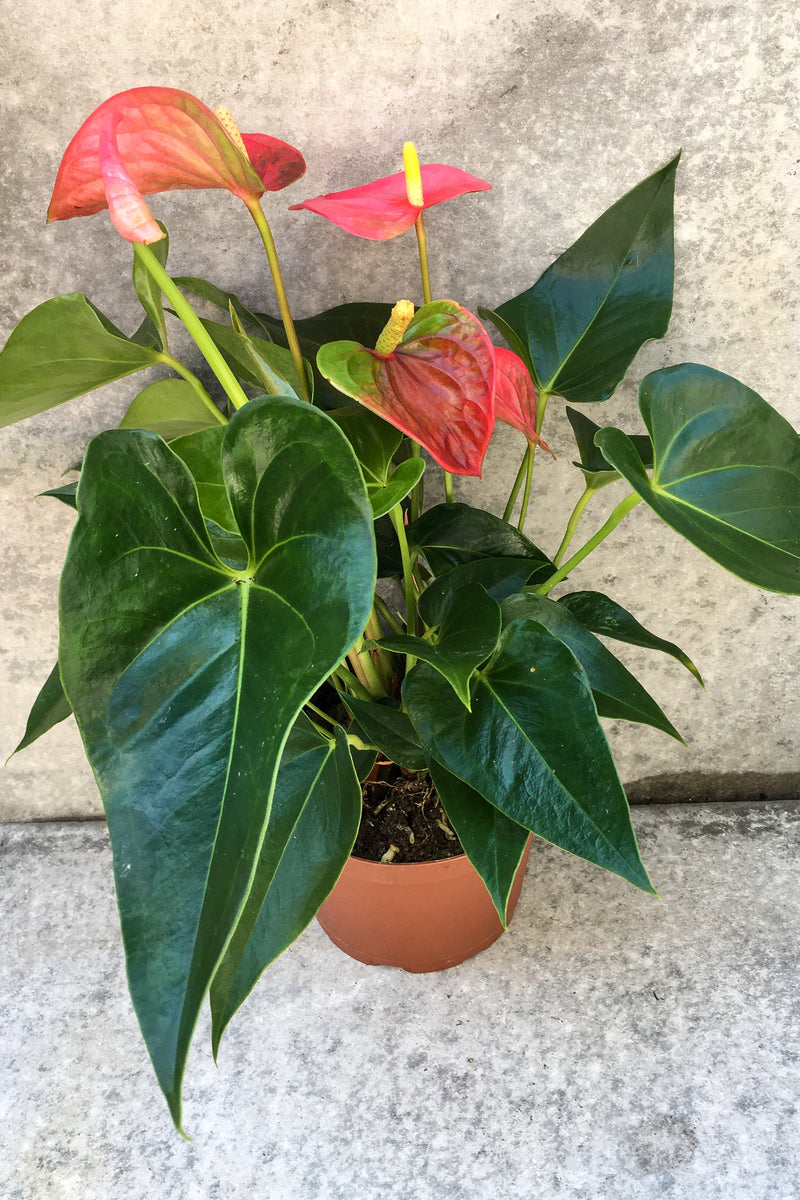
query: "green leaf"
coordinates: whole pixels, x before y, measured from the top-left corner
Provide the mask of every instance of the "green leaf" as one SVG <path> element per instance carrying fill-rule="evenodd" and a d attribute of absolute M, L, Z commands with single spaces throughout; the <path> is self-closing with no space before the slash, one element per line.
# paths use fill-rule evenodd
<path fill-rule="evenodd" d="M 507 928 L 507 911 L 510 894 L 530 833 L 501 812 L 432 757 L 429 761 L 429 771 L 448 819 L 458 837 L 463 849 L 485 884 L 503 926 Z"/>
<path fill-rule="evenodd" d="M 644 341 L 664 336 L 671 314 L 674 260 L 673 239 L 673 195 L 678 156 L 618 200 L 548 268 L 532 288 L 497 308 L 497 326 L 502 333 L 507 326 L 528 350 L 537 389 L 577 402 L 598 402 L 611 396 Z"/>
<path fill-rule="evenodd" d="M 13 331 L 0 355 L 0 428 L 51 408 L 160 361 L 159 352 L 151 347 L 137 344 L 122 333 L 80 293 L 70 293 L 44 302 L 22 319 Z"/>
<path fill-rule="evenodd" d="M 140 302 L 152 324 L 158 349 L 166 350 L 168 343 L 161 288 L 147 269 L 137 253 L 134 253 L 133 264 L 133 284 Z M 165 236 L 159 241 L 150 244 L 151 250 L 162 267 L 166 267 L 169 247 L 169 237 L 165 226 L 161 222 L 157 223 Z"/>
<path fill-rule="evenodd" d="M 221 413 L 219 421 L 215 421 L 214 417 L 193 386 L 186 380 L 170 378 L 157 381 L 149 385 L 135 397 L 119 424 L 120 429 L 145 429 L 158 434 L 168 441 L 178 437 L 221 424 L 224 420 Z"/>
<path fill-rule="evenodd" d="M 301 389 L 290 352 L 282 347 L 258 337 L 240 334 L 229 326 L 204 319 L 202 323 L 228 364 L 240 380 L 254 387 L 262 394 L 288 396 L 296 399 Z M 310 386 L 312 379 L 310 368 L 306 363 L 307 376 Z"/>
<path fill-rule="evenodd" d="M 470 709 L 470 682 L 476 669 L 494 652 L 501 629 L 500 607 L 479 584 L 472 582 L 444 597 L 434 592 L 429 598 L 427 589 L 420 598 L 419 611 L 426 624 L 435 630 L 429 640 L 404 635 L 382 638 L 377 644 L 391 651 L 414 655 L 434 667 L 448 681 L 463 704 Z"/>
<path fill-rule="evenodd" d="M 394 469 L 384 486 L 367 488 L 373 513 L 373 518 L 377 519 L 391 511 L 394 507 L 407 497 L 423 476 L 425 469 L 425 461 L 421 458 L 411 458 L 402 462 Z"/>
<path fill-rule="evenodd" d="M 483 559 L 505 557 L 530 560 L 531 566 L 529 577 L 530 582 L 545 581 L 555 568 L 549 559 L 521 532 L 492 513 L 462 504 L 439 504 L 430 509 L 408 527 L 407 534 L 410 545 L 427 559 L 434 573 L 438 575 L 455 566 Z"/>
<path fill-rule="evenodd" d="M 504 630 L 496 656 L 476 679 L 471 713 L 455 701 L 447 684 L 428 664 L 417 664 L 405 679 L 404 698 L 412 721 L 428 753 L 515 822 L 560 847 L 620 875 L 648 892 L 654 891 L 639 857 L 627 802 L 599 721 L 586 676 L 570 649 L 534 621 L 520 619 Z"/>
<path fill-rule="evenodd" d="M 574 463 L 584 474 L 587 488 L 597 490 L 620 479 L 620 474 L 612 468 L 594 442 L 595 435 L 601 427 L 578 410 L 566 406 L 566 414 L 572 427 L 581 461 Z M 653 451 L 648 435 L 632 435 L 631 440 L 646 467 L 652 467 Z"/>
<path fill-rule="evenodd" d="M 348 748 L 346 735 L 340 728 L 331 742 L 312 729 L 295 738 L 290 734 L 278 772 L 269 824 L 250 892 L 230 942 L 213 979 L 210 993 L 213 1051 L 216 1058 L 224 1029 L 266 968 L 300 935 L 331 891 L 352 850 L 361 817 L 361 789 Z"/>
<path fill-rule="evenodd" d="M 800 594 L 800 438 L 785 419 L 754 391 L 725 374 L 694 364 L 684 364 L 651 373 L 641 383 L 638 402 L 654 447 L 655 465 L 651 482 L 631 440 L 618 429 L 604 428 L 595 437 L 600 450 L 647 504 L 668 524 L 720 565 L 758 587 L 789 594 Z"/>
<path fill-rule="evenodd" d="M 628 612 L 617 603 L 603 594 L 590 591 L 582 591 L 560 596 L 557 602 L 565 608 L 586 628 L 595 633 L 644 648 L 658 650 L 675 658 L 704 686 L 699 670 L 687 655 L 676 645 L 658 637 L 647 630 Z"/>
<path fill-rule="evenodd" d="M 517 593 L 528 584 L 532 586 L 543 577 L 543 572 L 531 558 L 498 557 L 481 559 L 461 564 L 432 580 L 424 592 L 430 602 L 441 602 L 467 584 L 480 584 L 498 604 L 509 596 Z"/>
<path fill-rule="evenodd" d="M 222 447 L 225 431 L 225 426 L 216 426 L 177 438 L 171 442 L 170 448 L 188 467 L 194 482 L 203 516 L 225 531 L 237 535 L 239 541 L 237 524 L 231 506 L 223 468 Z"/>
<path fill-rule="evenodd" d="M 77 511 L 77 481 L 74 481 L 40 493 L 40 496 L 44 496 L 56 498 L 69 507 Z"/>
<path fill-rule="evenodd" d="M 259 328 L 269 336 L 268 327 L 261 315 L 255 313 L 237 296 L 233 293 L 219 288 L 209 282 L 198 277 L 186 276 L 176 277 L 172 279 L 182 290 L 187 291 L 209 301 L 228 313 L 232 307 L 243 324 Z"/>
<path fill-rule="evenodd" d="M 308 404 L 266 398 L 250 402 L 219 432 L 223 473 L 239 535 L 251 552 L 246 572 L 235 572 L 215 558 L 190 469 L 159 437 L 145 432 L 114 431 L 102 434 L 89 445 L 79 487 L 79 514 L 65 563 L 60 593 L 62 679 L 104 799 L 114 855 L 116 883 L 132 998 L 149 1051 L 176 1125 L 180 1125 L 182 1076 L 197 1015 L 252 885 L 269 819 L 274 782 L 285 740 L 301 708 L 355 642 L 371 611 L 375 566 L 372 519 L 355 456 L 334 423 Z"/>
<path fill-rule="evenodd" d="M 340 691 L 340 698 L 357 723 L 360 732 L 364 733 L 364 739 L 374 745 L 389 759 L 409 771 L 422 771 L 426 769 L 426 759 L 413 726 L 407 715 L 401 711 L 395 702 L 391 700 L 368 702 Z"/>
<path fill-rule="evenodd" d="M 612 719 L 620 719 L 650 725 L 683 742 L 681 736 L 655 701 L 623 664 L 559 602 L 539 595 L 522 594 L 508 598 L 501 606 L 505 625 L 522 618 L 536 621 L 570 648 L 585 671 L 591 687 L 599 715 Z"/>
<path fill-rule="evenodd" d="M 12 756 L 30 745 L 56 725 L 71 715 L 72 710 L 63 690 L 57 662 L 36 697 L 30 712 L 23 737 L 12 753 Z"/>

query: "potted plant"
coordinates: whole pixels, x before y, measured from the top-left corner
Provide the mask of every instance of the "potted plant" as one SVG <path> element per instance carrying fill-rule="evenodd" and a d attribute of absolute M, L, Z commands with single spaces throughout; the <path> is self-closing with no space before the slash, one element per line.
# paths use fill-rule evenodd
<path fill-rule="evenodd" d="M 800 439 L 781 416 L 750 388 L 708 367 L 685 363 L 650 373 L 641 383 L 638 401 L 646 432 L 600 427 L 587 413 L 615 391 L 643 341 L 664 336 L 672 307 L 674 159 L 626 193 L 523 293 L 477 315 L 433 293 L 427 266 L 424 209 L 489 184 L 452 167 L 420 164 L 407 143 L 402 173 L 292 206 L 321 214 L 357 236 L 386 240 L 415 227 L 422 271 L 422 303 L 347 304 L 293 324 L 261 196 L 297 180 L 305 168 L 300 152 L 272 137 L 239 133 L 230 115 L 175 89 L 141 88 L 110 98 L 83 123 L 60 163 L 49 214 L 52 221 L 107 210 L 116 229 L 133 245 L 133 282 L 145 315 L 129 337 L 79 293 L 48 300 L 21 320 L 0 356 L 0 417 L 6 425 L 154 364 L 174 372 L 138 392 L 121 422 L 89 443 L 77 482 L 51 492 L 78 512 L 61 581 L 59 662 L 41 690 L 19 749 L 73 711 L 107 811 L 131 995 L 160 1085 L 180 1129 L 182 1075 L 199 1008 L 210 993 L 214 1045 L 265 967 L 294 940 L 335 888 L 361 828 L 376 821 L 384 793 L 424 787 L 420 809 L 472 866 L 497 933 L 506 921 L 531 833 L 652 890 L 600 718 L 625 718 L 680 736 L 655 701 L 597 636 L 663 651 L 698 675 L 685 654 L 602 593 L 554 589 L 642 502 L 719 564 L 760 588 L 800 593 Z M 166 269 L 168 239 L 143 196 L 172 188 L 226 188 L 246 204 L 264 241 L 281 318 L 254 311 L 235 295 L 197 277 L 171 278 Z M 577 446 L 578 497 L 558 549 L 542 549 L 524 532 L 534 459 L 555 400 L 564 401 Z M 478 476 L 496 419 L 522 431 L 523 461 L 503 516 L 455 500 L 452 476 Z M 183 321 L 219 384 L 214 395 L 168 347 L 168 316 Z M 589 536 L 576 534 L 591 499 L 609 484 L 623 484 L 624 498 Z M 378 869 L 391 880 L 415 838 L 385 846 Z M 443 470 L 445 501 L 426 508 L 422 487 Z M 196 297 L 220 310 L 215 320 L 196 315 Z"/>

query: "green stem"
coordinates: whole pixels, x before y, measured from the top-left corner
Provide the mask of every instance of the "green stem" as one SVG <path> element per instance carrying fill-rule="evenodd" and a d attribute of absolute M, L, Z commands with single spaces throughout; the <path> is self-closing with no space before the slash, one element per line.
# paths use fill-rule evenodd
<path fill-rule="evenodd" d="M 573 537 L 579 521 L 586 507 L 598 489 L 592 488 L 587 485 L 578 500 L 569 519 L 562 541 L 553 559 L 554 564 L 558 565 Z"/>
<path fill-rule="evenodd" d="M 293 322 L 275 245 L 267 219 L 258 200 L 254 200 L 247 205 L 258 229 L 266 252 L 288 345 L 297 375 L 301 398 L 307 402 L 311 402 L 304 362 Z"/>
<path fill-rule="evenodd" d="M 530 442 L 527 449 L 525 462 L 526 466 L 525 485 L 518 523 L 518 528 L 521 532 L 524 526 L 527 513 L 530 496 L 535 451 L 536 447 L 534 442 Z"/>
<path fill-rule="evenodd" d="M 453 494 L 453 475 L 445 470 L 444 476 L 445 502 L 452 505 L 454 499 Z"/>
<path fill-rule="evenodd" d="M 406 631 L 390 610 L 384 600 L 376 593 L 374 597 L 374 605 L 376 610 L 393 632 L 399 635 L 403 635 Z"/>
<path fill-rule="evenodd" d="M 390 511 L 389 515 L 398 538 L 402 563 L 405 599 L 407 632 L 412 635 L 416 634 L 416 596 L 413 577 L 413 571 L 408 543 L 403 522 L 402 507 L 398 504 Z M 417 659 L 412 655 L 406 655 L 406 675 Z"/>
<path fill-rule="evenodd" d="M 179 360 L 166 351 L 162 351 L 159 356 L 161 362 L 172 369 L 191 385 L 199 397 L 218 423 L 223 424 L 228 423 L 225 418 L 206 391 L 198 377 Z"/>
<path fill-rule="evenodd" d="M 331 672 L 331 678 L 335 678 L 347 689 L 359 698 L 370 702 L 374 699 L 370 692 L 363 686 L 350 670 L 349 670 L 342 664 Z"/>
<path fill-rule="evenodd" d="M 337 720 L 310 701 L 306 701 L 305 707 L 311 710 L 318 716 L 334 727 L 343 727 L 341 722 Z"/>
<path fill-rule="evenodd" d="M 563 579 L 599 545 L 616 527 L 633 508 L 641 501 L 641 497 L 635 493 L 631 493 L 615 508 L 605 523 L 582 548 L 578 551 L 545 582 L 534 591 L 538 594 L 547 595 L 552 588 Z"/>
<path fill-rule="evenodd" d="M 527 470 L 528 452 L 526 448 L 513 486 L 503 516 L 503 520 L 508 522 L 512 513 L 521 486 Z"/>
<path fill-rule="evenodd" d="M 241 386 L 197 315 L 148 245 L 136 243 L 133 252 L 155 280 L 190 334 L 236 409 L 242 407 L 248 399 Z"/>
<path fill-rule="evenodd" d="M 422 280 L 423 299 L 425 304 L 431 303 L 432 298 L 427 249 L 427 240 L 424 225 L 423 211 L 420 211 L 415 223 L 415 230 L 417 238 Z"/>

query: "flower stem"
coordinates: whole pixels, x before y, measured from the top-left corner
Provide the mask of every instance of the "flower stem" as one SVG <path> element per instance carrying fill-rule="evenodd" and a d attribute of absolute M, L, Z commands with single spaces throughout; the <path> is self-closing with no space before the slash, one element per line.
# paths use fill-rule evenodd
<path fill-rule="evenodd" d="M 342 663 L 331 672 L 331 678 L 337 680 L 354 695 L 361 699 L 368 701 L 372 701 L 373 697 L 367 689 L 360 682 L 346 666 Z"/>
<path fill-rule="evenodd" d="M 390 510 L 389 515 L 397 535 L 401 555 L 403 574 L 407 632 L 411 635 L 416 634 L 416 596 L 413 577 L 413 571 L 410 553 L 404 525 L 402 508 L 399 504 Z M 406 655 L 406 674 L 416 662 L 414 655 Z"/>
<path fill-rule="evenodd" d="M 586 507 L 598 489 L 592 488 L 587 485 L 578 500 L 569 519 L 562 541 L 552 561 L 558 566 L 574 534 L 578 523 Z"/>
<path fill-rule="evenodd" d="M 274 241 L 267 219 L 258 200 L 254 200 L 247 205 L 258 229 L 266 252 L 288 345 L 297 375 L 301 398 L 307 402 L 311 402 L 304 362 L 298 341 L 289 305 Z"/>
<path fill-rule="evenodd" d="M 527 470 L 528 453 L 527 448 L 524 454 L 503 515 L 503 520 L 508 522 L 512 513 L 521 486 Z"/>
<path fill-rule="evenodd" d="M 199 318 L 172 279 L 161 265 L 148 244 L 135 243 L 134 253 L 159 286 L 172 305 L 176 313 L 192 337 L 235 408 L 241 408 L 247 401 L 247 396 Z"/>
<path fill-rule="evenodd" d="M 525 477 L 525 485 L 518 523 L 518 529 L 522 532 L 527 514 L 531 488 L 535 449 L 535 443 L 529 442 L 525 459 L 526 470 Z"/>
<path fill-rule="evenodd" d="M 631 493 L 615 508 L 605 523 L 585 544 L 582 548 L 578 551 L 546 581 L 542 585 L 535 589 L 536 594 L 547 595 L 552 588 L 563 579 L 605 539 L 634 507 L 641 501 L 641 497 L 635 493 Z"/>
<path fill-rule="evenodd" d="M 226 424 L 227 420 L 214 403 L 196 375 L 179 360 L 166 351 L 162 351 L 159 356 L 161 361 L 168 366 L 189 383 L 217 422 L 221 424 Z"/>
<path fill-rule="evenodd" d="M 376 593 L 374 597 L 374 603 L 375 609 L 394 633 L 402 635 L 405 631 L 388 606 L 381 596 Z"/>
<path fill-rule="evenodd" d="M 431 303 L 432 297 L 427 248 L 427 241 L 424 224 L 423 212 L 421 210 L 415 222 L 415 229 L 418 245 L 422 281 L 423 299 L 425 304 Z"/>

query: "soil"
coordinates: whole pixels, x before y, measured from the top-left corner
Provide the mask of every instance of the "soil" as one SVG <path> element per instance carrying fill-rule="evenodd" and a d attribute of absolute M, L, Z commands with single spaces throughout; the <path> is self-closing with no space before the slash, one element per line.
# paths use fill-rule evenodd
<path fill-rule="evenodd" d="M 460 842 L 450 826 L 432 782 L 426 773 L 412 774 L 386 760 L 378 759 L 375 768 L 363 785 L 362 794 L 363 807 L 361 824 L 353 851 L 354 856 L 372 861 L 404 863 L 428 861 L 452 857 L 464 853 Z"/>

